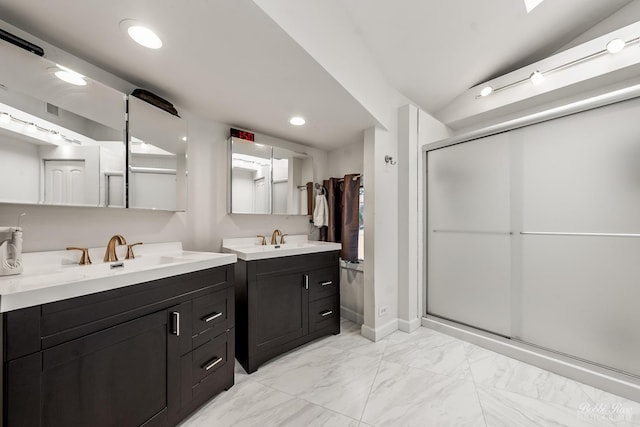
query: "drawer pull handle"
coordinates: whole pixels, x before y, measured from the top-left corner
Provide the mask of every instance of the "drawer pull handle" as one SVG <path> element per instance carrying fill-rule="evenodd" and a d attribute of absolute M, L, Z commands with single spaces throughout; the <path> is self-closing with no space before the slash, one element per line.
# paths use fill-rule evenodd
<path fill-rule="evenodd" d="M 224 359 L 221 357 L 218 358 L 210 363 L 203 365 L 202 368 L 208 371 L 218 364 L 222 362 Z"/>
<path fill-rule="evenodd" d="M 171 314 L 172 318 L 172 322 L 171 333 L 176 335 L 177 336 L 181 335 L 180 334 L 180 313 L 178 312 L 172 312 Z"/>
<path fill-rule="evenodd" d="M 322 287 L 331 285 L 334 283 L 331 281 L 325 281 L 327 282 L 322 282 L 320 283 Z"/>
<path fill-rule="evenodd" d="M 333 312 L 332 310 L 327 310 L 323 312 L 318 313 L 323 317 L 325 317 L 330 315 L 334 313 Z"/>
<path fill-rule="evenodd" d="M 215 313 L 208 316 L 206 316 L 201 320 L 204 320 L 204 322 L 209 322 L 223 315 L 222 311 L 218 313 Z"/>

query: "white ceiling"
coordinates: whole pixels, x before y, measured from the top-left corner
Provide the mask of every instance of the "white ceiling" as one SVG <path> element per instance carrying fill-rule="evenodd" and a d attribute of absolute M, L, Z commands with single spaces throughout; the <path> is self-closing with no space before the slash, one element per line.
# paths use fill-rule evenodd
<path fill-rule="evenodd" d="M 376 123 L 372 116 L 312 58 L 250 0 L 116 0 L 102 1 L 68 0 L 0 0 L 0 18 L 141 87 L 153 91 L 201 117 L 326 149 L 362 140 L 362 130 Z M 626 4 L 631 0 L 546 0 L 528 15 L 522 0 L 343 0 L 344 10 L 359 33 L 389 84 L 428 112 L 435 113 L 469 87 L 547 56 Z M 165 46 L 157 52 L 141 48 L 124 36 L 117 24 L 124 19 L 137 19 L 149 24 L 163 39 Z M 287 119 L 296 113 L 307 117 L 307 125 L 299 128 L 290 126 Z"/>

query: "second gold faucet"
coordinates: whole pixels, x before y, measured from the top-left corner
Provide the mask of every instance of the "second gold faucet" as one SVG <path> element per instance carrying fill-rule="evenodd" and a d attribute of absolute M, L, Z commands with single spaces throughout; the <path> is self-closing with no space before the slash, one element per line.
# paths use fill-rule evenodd
<path fill-rule="evenodd" d="M 119 261 L 116 253 L 116 244 L 121 245 L 126 245 L 126 239 L 121 235 L 115 235 L 110 238 L 107 246 L 104 258 L 104 262 L 108 262 Z"/>

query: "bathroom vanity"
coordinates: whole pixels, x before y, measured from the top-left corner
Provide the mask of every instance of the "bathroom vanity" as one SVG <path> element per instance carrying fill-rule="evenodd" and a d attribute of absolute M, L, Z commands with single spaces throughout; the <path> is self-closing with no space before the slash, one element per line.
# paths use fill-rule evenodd
<path fill-rule="evenodd" d="M 41 274 L 26 275 L 17 279 L 0 281 L 0 300 L 3 350 L 2 403 L 3 426 L 173 426 L 213 396 L 234 384 L 234 255 L 181 252 L 169 255 L 147 254 L 126 262 L 112 271 L 106 263 L 87 266 L 66 266 L 50 273 L 51 281 L 70 280 L 50 286 L 38 281 Z M 55 288 L 66 298 L 54 299 Z"/>
<path fill-rule="evenodd" d="M 248 373 L 254 373 L 262 363 L 274 357 L 320 337 L 340 333 L 339 270 L 340 243 L 314 242 L 299 240 L 294 236 L 288 236 L 288 243 L 280 245 L 261 245 L 253 243 L 256 239 L 231 239 L 223 241 L 223 251 L 235 253 L 239 258 L 235 266 L 236 338 L 236 358 Z"/>

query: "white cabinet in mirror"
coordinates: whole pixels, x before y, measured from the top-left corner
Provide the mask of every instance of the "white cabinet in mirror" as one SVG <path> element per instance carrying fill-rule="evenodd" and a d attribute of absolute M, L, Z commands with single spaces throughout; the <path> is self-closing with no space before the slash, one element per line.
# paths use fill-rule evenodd
<path fill-rule="evenodd" d="M 124 99 L 124 94 L 83 76 L 78 77 L 84 85 L 74 85 L 55 77 L 61 66 L 7 43 L 0 43 L 0 156 L 2 163 L 0 170 L 0 203 L 14 203 L 60 205 L 125 207 Z"/>
<path fill-rule="evenodd" d="M 229 162 L 228 166 L 230 175 L 228 192 L 229 196 L 228 204 L 230 213 L 258 214 L 307 215 L 307 203 L 306 182 L 314 182 L 313 169 L 313 158 L 308 154 L 233 137 L 229 141 Z"/>

